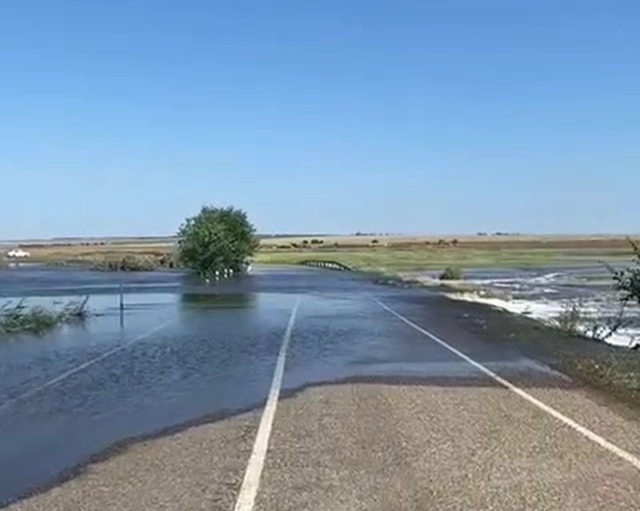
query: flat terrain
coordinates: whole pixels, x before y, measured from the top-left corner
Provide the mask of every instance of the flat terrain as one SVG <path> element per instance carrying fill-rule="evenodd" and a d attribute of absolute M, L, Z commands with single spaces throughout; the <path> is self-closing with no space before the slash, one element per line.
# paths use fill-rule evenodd
<path fill-rule="evenodd" d="M 101 315 L 84 330 L 65 330 L 47 338 L 18 340 L 0 345 L 0 395 L 0 499 L 12 510 L 114 510 L 233 509 L 240 496 L 256 491 L 248 509 L 379 510 L 421 509 L 570 510 L 638 509 L 640 505 L 640 424 L 636 410 L 559 373 L 563 366 L 555 350 L 523 343 L 537 333 L 550 346 L 555 339 L 546 331 L 502 325 L 474 313 L 474 304 L 456 304 L 428 290 L 378 286 L 359 274 L 277 267 L 257 270 L 254 276 L 205 287 L 173 274 L 127 275 L 129 310 L 121 324 L 111 274 L 94 274 L 72 270 L 12 270 L 9 289 L 20 290 L 27 281 L 32 297 L 61 294 L 64 276 L 77 287 L 90 286 Z M 611 353 L 613 348 L 566 339 L 566 352 L 587 356 Z M 242 484 L 258 468 L 258 484 Z M 267 439 L 267 451 L 253 448 Z"/>
<path fill-rule="evenodd" d="M 629 257 L 630 248 L 625 236 L 555 236 L 493 235 L 489 236 L 435 236 L 413 237 L 385 236 L 351 236 L 318 238 L 268 239 L 262 240 L 262 249 L 255 259 L 260 263 L 293 264 L 306 259 L 334 260 L 362 270 L 389 272 L 442 269 L 448 266 L 457 266 L 462 268 L 495 267 L 526 267 L 585 263 Z"/>
<path fill-rule="evenodd" d="M 309 236 L 303 237 L 263 238 L 255 262 L 269 264 L 294 264 L 307 259 L 336 260 L 359 269 L 391 272 L 439 269 L 452 265 L 465 268 L 490 266 L 513 267 L 575 264 L 628 258 L 631 251 L 625 236 L 596 235 L 590 236 L 527 236 L 523 235 L 449 236 Z M 37 243 L 31 242 L 20 245 L 31 253 L 33 262 L 68 263 L 81 262 L 93 264 L 129 256 L 158 258 L 172 255 L 175 250 L 175 238 L 162 239 L 147 239 L 91 240 Z"/>

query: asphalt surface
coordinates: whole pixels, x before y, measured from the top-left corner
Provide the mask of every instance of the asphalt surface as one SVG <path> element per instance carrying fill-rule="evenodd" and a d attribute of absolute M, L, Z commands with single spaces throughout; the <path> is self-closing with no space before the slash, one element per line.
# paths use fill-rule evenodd
<path fill-rule="evenodd" d="M 275 269 L 210 289 L 194 289 L 190 283 L 175 283 L 178 301 L 152 300 L 134 313 L 117 341 L 107 327 L 90 326 L 101 340 L 85 351 L 63 336 L 52 340 L 48 357 L 32 358 L 37 348 L 20 345 L 21 363 L 3 371 L 5 403 L 14 400 L 0 412 L 0 489 L 11 510 L 106 510 L 233 509 L 246 486 L 242 478 L 257 465 L 251 453 L 261 436 L 286 329 L 296 302 L 298 307 L 286 352 L 281 390 L 267 436 L 269 450 L 257 464 L 261 471 L 251 509 L 385 510 L 406 509 L 582 509 L 640 509 L 640 431 L 640 426 L 557 373 L 513 350 L 467 331 L 446 312 L 455 305 L 425 291 L 378 286 L 357 275 L 313 270 Z M 69 371 L 113 347 L 123 349 L 23 399 L 25 392 L 47 383 L 56 371 Z M 15 373 L 39 364 L 47 377 L 18 378 Z M 145 337 L 145 319 L 152 317 L 159 330 Z M 129 437 L 154 433 L 158 437 L 127 443 Z"/>

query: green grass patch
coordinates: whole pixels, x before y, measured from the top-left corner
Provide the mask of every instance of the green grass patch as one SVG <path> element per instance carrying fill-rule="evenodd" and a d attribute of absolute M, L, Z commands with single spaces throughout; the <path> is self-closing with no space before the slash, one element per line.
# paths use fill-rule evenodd
<path fill-rule="evenodd" d="M 424 270 L 442 270 L 449 266 L 461 268 L 486 267 L 533 267 L 585 263 L 596 263 L 603 260 L 621 259 L 629 257 L 628 251 L 618 250 L 539 248 L 531 249 L 503 248 L 488 249 L 426 246 L 405 248 L 377 247 L 350 249 L 309 249 L 273 251 L 264 250 L 256 254 L 255 262 L 266 264 L 295 264 L 308 259 L 337 261 L 363 271 L 400 272 Z"/>
<path fill-rule="evenodd" d="M 619 353 L 609 354 L 605 356 L 590 358 L 577 358 L 566 361 L 565 363 L 573 374 L 579 374 L 585 380 L 597 387 L 606 390 L 611 390 L 640 406 L 640 352 L 633 350 L 624 350 L 620 349 Z"/>

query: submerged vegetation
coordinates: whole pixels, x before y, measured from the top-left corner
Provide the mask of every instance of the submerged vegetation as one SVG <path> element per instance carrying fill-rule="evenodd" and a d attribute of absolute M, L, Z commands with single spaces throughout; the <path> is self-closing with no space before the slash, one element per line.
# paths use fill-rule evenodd
<path fill-rule="evenodd" d="M 70 301 L 60 309 L 56 310 L 39 306 L 28 306 L 23 299 L 16 303 L 7 302 L 0 307 L 0 338 L 21 333 L 27 333 L 39 335 L 65 324 L 80 322 L 86 320 L 90 314 L 87 306 L 88 296 L 80 301 Z"/>
<path fill-rule="evenodd" d="M 449 266 L 439 275 L 439 280 L 462 280 L 463 276 L 462 271 L 459 267 Z"/>

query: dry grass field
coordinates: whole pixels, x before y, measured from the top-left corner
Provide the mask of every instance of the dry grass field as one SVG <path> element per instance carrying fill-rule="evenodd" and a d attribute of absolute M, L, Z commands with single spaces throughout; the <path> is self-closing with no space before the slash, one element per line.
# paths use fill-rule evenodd
<path fill-rule="evenodd" d="M 361 269 L 389 272 L 442 269 L 448 266 L 467 267 L 521 267 L 580 264 L 605 260 L 609 261 L 630 257 L 630 249 L 627 237 L 606 235 L 580 236 L 533 236 L 517 235 L 451 236 L 345 236 L 277 238 L 264 239 L 255 261 L 274 264 L 294 264 L 306 259 L 333 260 Z"/>
<path fill-rule="evenodd" d="M 447 266 L 471 267 L 492 266 L 535 266 L 607 261 L 630 257 L 628 237 L 620 235 L 497 235 L 399 236 L 393 235 L 308 236 L 263 237 L 255 262 L 267 264 L 295 264 L 306 259 L 336 260 L 360 269 L 392 272 L 443 268 Z M 115 240 L 92 240 L 52 242 L 26 242 L 18 245 L 31 253 L 31 261 L 53 264 L 92 263 L 120 259 L 126 256 L 159 257 L 175 252 L 175 238 L 123 238 Z"/>
<path fill-rule="evenodd" d="M 379 246 L 397 247 L 402 246 L 416 246 L 437 244 L 494 248 L 503 246 L 512 248 L 517 247 L 586 248 L 628 248 L 627 235 L 609 235 L 605 234 L 581 235 L 501 235 L 494 234 L 482 235 L 455 235 L 404 236 L 400 235 L 375 235 L 299 236 L 263 238 L 260 243 L 265 249 L 274 248 L 297 244 L 302 245 L 306 240 L 310 245 L 313 240 L 319 241 L 324 246 L 333 246 L 337 243 L 339 247 L 348 248 Z M 634 238 L 640 236 L 630 235 Z"/>

